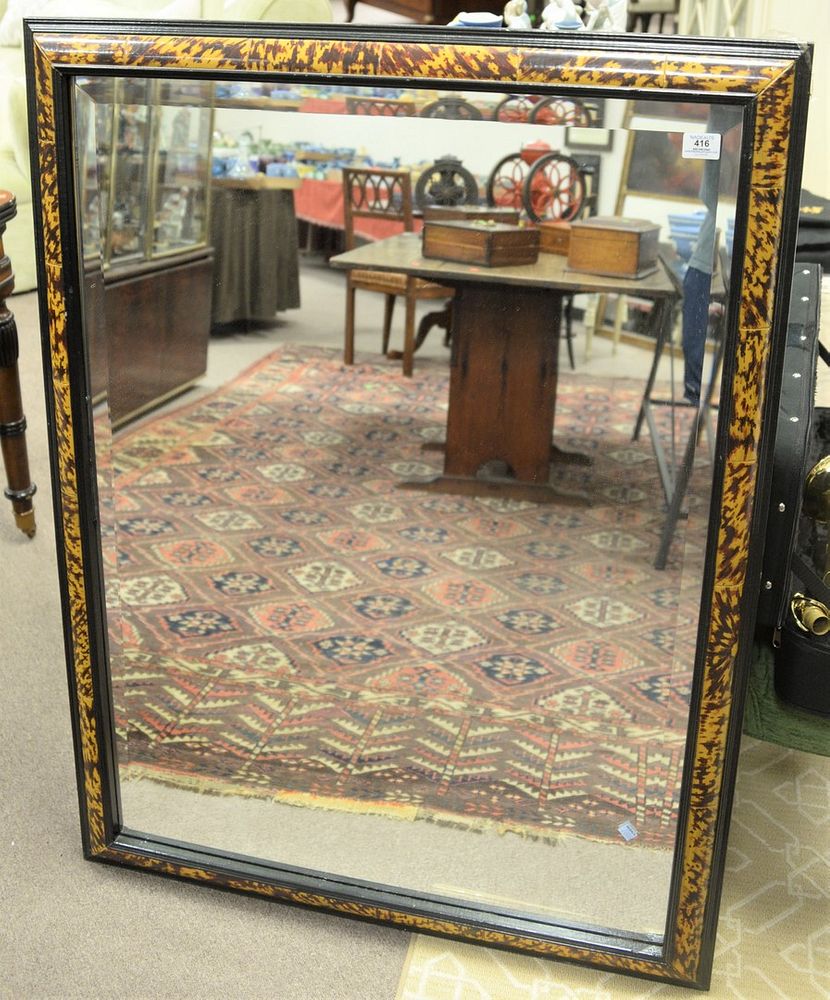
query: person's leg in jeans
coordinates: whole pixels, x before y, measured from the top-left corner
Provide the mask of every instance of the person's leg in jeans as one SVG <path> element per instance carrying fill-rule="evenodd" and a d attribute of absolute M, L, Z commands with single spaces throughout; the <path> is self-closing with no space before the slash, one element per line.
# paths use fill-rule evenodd
<path fill-rule="evenodd" d="M 684 358 L 684 396 L 688 402 L 697 405 L 700 398 L 703 364 L 708 321 L 711 275 L 692 266 L 688 266 L 683 282 L 684 294 L 682 309 L 682 346 Z"/>

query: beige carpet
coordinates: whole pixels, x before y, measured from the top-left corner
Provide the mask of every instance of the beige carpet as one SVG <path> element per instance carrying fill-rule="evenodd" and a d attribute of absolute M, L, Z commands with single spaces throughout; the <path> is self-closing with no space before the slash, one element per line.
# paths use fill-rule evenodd
<path fill-rule="evenodd" d="M 711 990 L 712 1000 L 817 1000 L 830 994 L 830 763 L 827 759 L 744 738 Z M 466 945 L 453 944 L 423 936 L 413 936 L 397 1000 L 635 1000 L 691 996 L 688 990 Z"/>

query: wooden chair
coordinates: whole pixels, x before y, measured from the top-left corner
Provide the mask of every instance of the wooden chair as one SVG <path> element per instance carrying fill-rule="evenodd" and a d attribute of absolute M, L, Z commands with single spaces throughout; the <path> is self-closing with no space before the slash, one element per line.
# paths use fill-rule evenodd
<path fill-rule="evenodd" d="M 355 295 L 358 289 L 382 293 L 385 297 L 382 348 L 384 354 L 388 355 L 392 318 L 396 298 L 403 295 L 406 307 L 402 369 L 405 376 L 412 375 L 415 344 L 415 305 L 418 300 L 449 299 L 453 293 L 444 286 L 405 274 L 363 269 L 350 269 L 347 274 L 344 364 L 351 365 L 354 360 Z M 378 168 L 345 168 L 343 172 L 345 244 L 347 251 L 355 246 L 354 221 L 359 218 L 370 218 L 403 223 L 404 232 L 413 232 L 413 204 L 411 180 L 409 171 Z"/>
<path fill-rule="evenodd" d="M 36 528 L 32 499 L 36 488 L 31 482 L 25 436 L 26 422 L 23 412 L 18 367 L 18 340 L 15 319 L 4 302 L 14 289 L 14 276 L 9 258 L 4 254 L 2 237 L 7 224 L 16 214 L 16 201 L 8 191 L 0 191 L 0 441 L 8 486 L 3 493 L 11 501 L 17 527 L 29 537 L 34 536 Z"/>
<path fill-rule="evenodd" d="M 408 117 L 416 115 L 417 109 L 414 101 L 406 101 L 399 99 L 392 99 L 346 95 L 346 102 L 347 114 L 387 117 Z"/>

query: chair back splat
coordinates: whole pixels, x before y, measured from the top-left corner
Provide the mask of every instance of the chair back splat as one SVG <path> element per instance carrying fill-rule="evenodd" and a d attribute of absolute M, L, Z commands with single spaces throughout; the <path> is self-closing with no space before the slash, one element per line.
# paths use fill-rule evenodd
<path fill-rule="evenodd" d="M 403 222 L 404 231 L 413 231 L 412 190 L 411 177 L 408 171 L 382 168 L 345 168 L 343 172 L 345 225 L 345 241 L 347 250 L 355 246 L 354 218 L 376 218 Z"/>
<path fill-rule="evenodd" d="M 355 323 L 355 293 L 359 289 L 385 295 L 385 304 L 382 331 L 382 350 L 389 358 L 401 358 L 403 375 L 412 375 L 416 345 L 421 343 L 431 325 L 449 326 L 449 313 L 443 308 L 438 314 L 440 321 L 424 316 L 417 338 L 415 330 L 415 303 L 421 300 L 449 300 L 453 290 L 432 282 L 394 272 L 355 269 L 347 271 L 347 290 L 344 353 L 344 364 L 352 364 L 354 359 Z M 356 241 L 355 220 L 368 219 L 392 223 L 391 231 L 413 232 L 414 226 L 411 174 L 407 170 L 363 167 L 343 169 L 344 232 L 346 251 L 354 249 Z M 394 306 L 397 296 L 405 300 L 404 342 L 402 351 L 390 351 L 389 346 Z"/>

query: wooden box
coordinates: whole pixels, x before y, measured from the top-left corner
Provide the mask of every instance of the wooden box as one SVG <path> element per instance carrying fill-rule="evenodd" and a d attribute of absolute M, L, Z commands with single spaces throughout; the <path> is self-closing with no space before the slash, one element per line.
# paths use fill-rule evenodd
<path fill-rule="evenodd" d="M 567 266 L 572 270 L 598 275 L 638 279 L 653 272 L 657 266 L 658 239 L 660 227 L 646 220 L 615 217 L 593 217 L 582 221 L 572 223 Z"/>
<path fill-rule="evenodd" d="M 495 221 L 510 225 L 517 225 L 519 221 L 519 211 L 513 208 L 478 205 L 444 206 L 433 205 L 423 208 L 423 215 L 424 221 L 441 221 L 445 220 L 458 221 L 487 220 Z"/>
<path fill-rule="evenodd" d="M 568 257 L 570 242 L 571 223 L 566 222 L 546 221 L 539 223 L 540 242 L 539 246 L 540 252 L 550 253 Z"/>
<path fill-rule="evenodd" d="M 539 243 L 538 230 L 484 220 L 465 222 L 450 221 L 426 222 L 423 231 L 422 252 L 425 257 L 492 267 L 514 266 L 534 263 L 538 259 Z"/>

